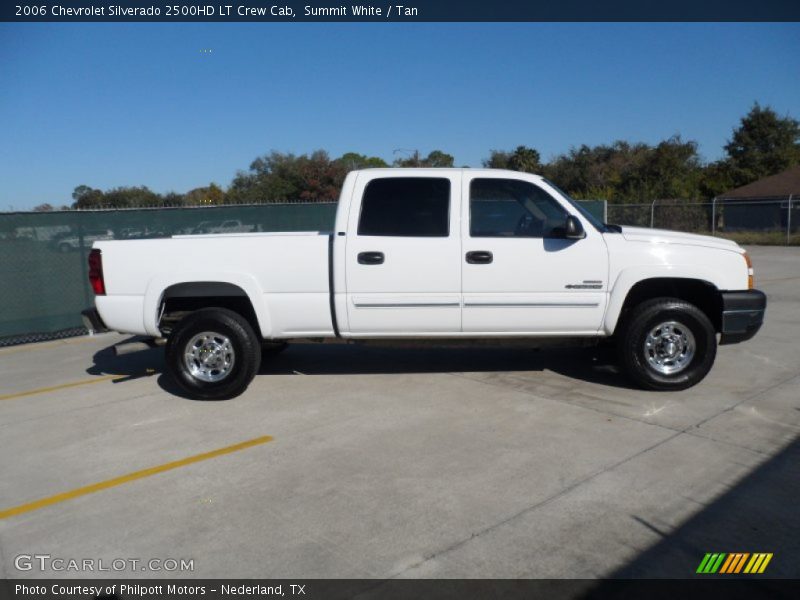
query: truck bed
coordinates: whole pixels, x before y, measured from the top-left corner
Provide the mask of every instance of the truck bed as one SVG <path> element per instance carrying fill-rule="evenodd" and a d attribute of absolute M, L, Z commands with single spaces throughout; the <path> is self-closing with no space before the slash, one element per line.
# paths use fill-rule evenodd
<path fill-rule="evenodd" d="M 163 239 L 101 241 L 94 245 L 102 251 L 107 296 L 97 296 L 97 305 L 107 324 L 112 329 L 158 335 L 157 321 L 161 290 L 175 282 L 225 282 L 240 287 L 252 297 L 260 299 L 262 307 L 255 306 L 255 312 L 270 316 L 265 323 L 260 320 L 262 337 L 333 335 L 328 292 L 328 234 L 320 232 L 292 232 L 288 233 L 248 233 L 184 235 Z"/>

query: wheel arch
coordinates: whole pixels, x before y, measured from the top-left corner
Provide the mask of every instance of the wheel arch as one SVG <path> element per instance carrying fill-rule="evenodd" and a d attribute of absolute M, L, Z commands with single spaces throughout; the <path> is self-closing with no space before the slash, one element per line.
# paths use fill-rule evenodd
<path fill-rule="evenodd" d="M 710 278 L 686 276 L 663 275 L 653 276 L 628 281 L 622 286 L 615 286 L 610 299 L 604 323 L 604 329 L 608 335 L 612 335 L 626 315 L 633 307 L 649 299 L 660 297 L 669 297 L 681 299 L 698 307 L 709 319 L 718 333 L 721 329 L 721 320 L 722 302 L 719 289 Z"/>
<path fill-rule="evenodd" d="M 201 278 L 187 274 L 183 276 L 175 276 L 168 279 L 158 278 L 151 281 L 146 292 L 144 306 L 145 327 L 150 335 L 162 336 L 163 317 L 212 306 L 227 308 L 240 314 L 248 320 L 256 333 L 262 337 L 268 337 L 270 329 L 270 321 L 263 296 L 263 292 L 255 279 L 249 275 L 239 274 L 206 274 Z"/>

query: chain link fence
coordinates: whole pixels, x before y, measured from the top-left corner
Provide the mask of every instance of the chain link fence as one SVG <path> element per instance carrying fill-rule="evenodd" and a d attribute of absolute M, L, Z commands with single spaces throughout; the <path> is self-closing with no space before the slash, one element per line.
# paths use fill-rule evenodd
<path fill-rule="evenodd" d="M 797 234 L 800 227 L 800 198 L 789 196 L 783 199 L 745 200 L 728 200 L 716 199 L 711 202 L 696 202 L 681 200 L 657 200 L 644 204 L 608 204 L 607 221 L 614 224 L 674 230 L 720 236 L 743 243 L 782 244 L 800 244 Z"/>

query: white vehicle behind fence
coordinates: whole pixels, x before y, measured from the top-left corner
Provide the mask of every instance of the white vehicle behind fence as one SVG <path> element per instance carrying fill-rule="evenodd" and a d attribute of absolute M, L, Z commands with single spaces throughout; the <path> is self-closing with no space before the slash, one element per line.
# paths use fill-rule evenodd
<path fill-rule="evenodd" d="M 54 236 L 49 243 L 56 249 L 61 252 L 68 252 L 76 250 L 82 247 L 88 247 L 96 241 L 103 240 L 114 240 L 114 232 L 109 229 L 104 229 L 100 230 L 87 230 L 81 233 L 71 232 L 62 235 Z"/>
<path fill-rule="evenodd" d="M 489 169 L 376 169 L 351 172 L 343 184 L 333 232 L 261 233 L 216 233 L 137 241 L 96 241 L 90 257 L 90 279 L 96 295 L 96 308 L 84 312 L 90 326 L 166 339 L 166 367 L 180 387 L 193 398 L 219 399 L 240 395 L 255 375 L 265 350 L 275 351 L 291 340 L 357 342 L 405 340 L 438 344 L 483 341 L 537 345 L 567 341 L 581 344 L 613 342 L 622 368 L 641 387 L 658 390 L 682 390 L 702 380 L 713 365 L 718 345 L 750 339 L 762 325 L 766 296 L 753 288 L 753 268 L 745 251 L 734 242 L 708 236 L 603 224 L 548 181 L 532 174 Z"/>
<path fill-rule="evenodd" d="M 198 234 L 225 233 L 243 233 L 253 231 L 253 226 L 244 224 L 238 219 L 226 220 L 220 222 L 210 221 L 203 221 L 196 227 L 193 233 Z"/>

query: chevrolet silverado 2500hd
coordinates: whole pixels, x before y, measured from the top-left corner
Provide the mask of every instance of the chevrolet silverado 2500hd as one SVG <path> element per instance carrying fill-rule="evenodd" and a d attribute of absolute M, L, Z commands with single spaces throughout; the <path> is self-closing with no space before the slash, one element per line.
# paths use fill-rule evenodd
<path fill-rule="evenodd" d="M 763 322 L 766 296 L 753 288 L 753 270 L 747 253 L 734 242 L 700 235 L 603 224 L 543 177 L 511 171 L 479 169 L 373 169 L 351 172 L 344 181 L 333 232 L 243 233 L 174 236 L 168 239 L 96 241 L 89 257 L 90 278 L 96 297 L 96 310 L 86 311 L 86 318 L 114 330 L 166 339 L 166 366 L 182 390 L 194 398 L 225 399 L 242 393 L 257 372 L 263 352 L 295 339 L 355 341 L 411 339 L 438 343 L 483 340 L 539 344 L 549 340 L 614 341 L 622 368 L 644 389 L 679 390 L 696 384 L 710 371 L 718 345 L 751 339 Z"/>

